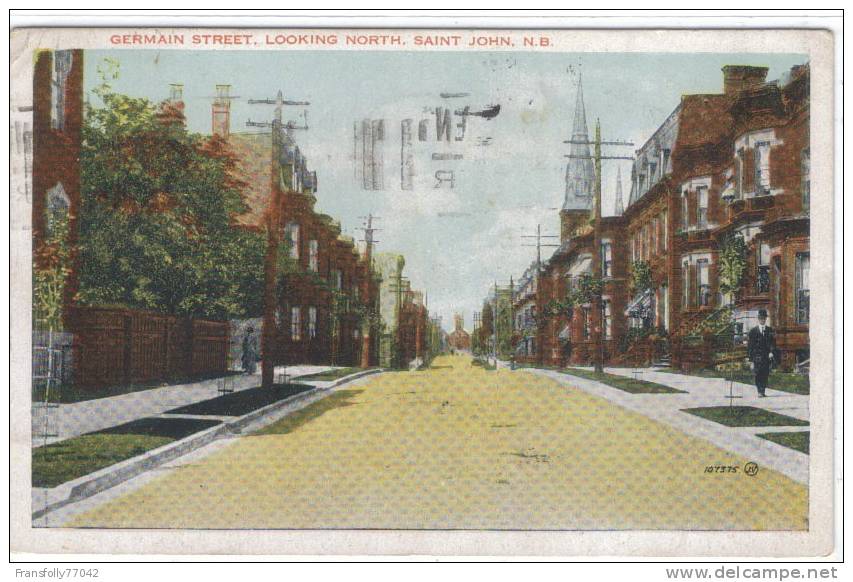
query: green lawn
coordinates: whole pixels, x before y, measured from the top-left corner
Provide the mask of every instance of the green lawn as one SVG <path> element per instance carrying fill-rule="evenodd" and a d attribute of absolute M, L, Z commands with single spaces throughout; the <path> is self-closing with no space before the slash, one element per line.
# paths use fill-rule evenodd
<path fill-rule="evenodd" d="M 131 422 L 33 449 L 32 454 L 32 484 L 36 487 L 53 487 L 162 446 L 218 424 L 219 420 L 142 418 Z"/>
<path fill-rule="evenodd" d="M 806 395 L 810 394 L 809 376 L 787 372 L 780 372 L 773 369 L 769 377 L 768 384 L 768 388 L 797 394 Z M 749 384 L 754 384 L 754 373 L 750 370 L 744 370 L 729 372 L 708 369 L 696 370 L 688 373 L 673 369 L 660 369 L 661 372 L 675 373 L 689 375 L 704 377 L 711 377 L 729 379 L 731 373 L 732 379 L 738 382 Z"/>
<path fill-rule="evenodd" d="M 684 412 L 731 427 L 774 426 L 808 426 L 808 422 L 789 416 L 751 406 L 716 406 L 684 409 Z"/>
<path fill-rule="evenodd" d="M 318 381 L 329 381 L 336 380 L 355 373 L 365 370 L 373 369 L 375 368 L 346 367 L 336 369 L 303 376 L 296 377 L 297 381 L 307 380 Z"/>
<path fill-rule="evenodd" d="M 491 360 L 482 360 L 474 359 L 471 361 L 471 365 L 483 368 L 483 369 L 488 371 L 492 371 L 496 370 L 495 364 L 491 363 Z"/>
<path fill-rule="evenodd" d="M 355 404 L 352 399 L 363 392 L 363 390 L 340 390 L 305 407 L 252 434 L 259 435 L 277 435 L 290 433 L 307 423 L 321 416 L 328 411 L 339 408 L 351 406 Z"/>
<path fill-rule="evenodd" d="M 583 378 L 600 382 L 612 387 L 634 394 L 666 394 L 685 393 L 684 391 L 678 390 L 671 387 L 653 382 L 621 376 L 604 372 L 600 373 L 592 371 L 575 368 L 567 368 L 559 371 L 563 373 Z"/>
<path fill-rule="evenodd" d="M 37 487 L 53 487 L 146 452 L 172 442 L 172 438 L 156 436 L 125 434 L 92 434 L 77 437 L 34 449 L 32 453 L 32 486 Z"/>
<path fill-rule="evenodd" d="M 781 432 L 757 434 L 757 436 L 802 453 L 809 454 L 810 436 L 810 432 L 805 431 L 801 432 Z"/>

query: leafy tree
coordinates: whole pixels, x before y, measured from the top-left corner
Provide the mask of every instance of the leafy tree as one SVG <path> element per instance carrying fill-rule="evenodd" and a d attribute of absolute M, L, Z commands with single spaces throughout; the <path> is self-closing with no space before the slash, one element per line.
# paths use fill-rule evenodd
<path fill-rule="evenodd" d="M 78 298 L 81 303 L 116 305 L 182 315 L 222 318 L 258 315 L 262 312 L 265 233 L 235 226 L 235 217 L 246 210 L 241 194 L 242 185 L 234 176 L 235 161 L 223 139 L 192 134 L 186 128 L 182 112 L 170 103 L 156 105 L 147 100 L 114 93 L 109 83 L 118 76 L 116 62 L 106 61 L 101 69 L 102 83 L 94 91 L 103 106 L 87 105 L 81 156 L 82 211 L 80 219 L 80 290 Z"/>
<path fill-rule="evenodd" d="M 630 288 L 632 295 L 637 296 L 651 289 L 652 287 L 652 276 L 650 264 L 646 261 L 640 260 L 632 262 L 631 271 L 631 279 Z"/>
<path fill-rule="evenodd" d="M 54 330 L 62 329 L 62 312 L 63 296 L 67 276 L 70 271 L 70 251 L 67 243 L 68 231 L 68 218 L 66 214 L 53 218 L 51 232 L 42 245 L 36 251 L 40 256 L 41 267 L 33 270 L 33 318 L 37 325 Z"/>
<path fill-rule="evenodd" d="M 719 269 L 720 291 L 725 295 L 730 296 L 737 293 L 742 286 L 747 267 L 747 249 L 746 244 L 742 236 L 738 235 L 733 235 L 726 238 L 722 243 L 719 258 Z"/>
<path fill-rule="evenodd" d="M 587 304 L 600 297 L 603 291 L 604 283 L 602 279 L 595 278 L 588 274 L 582 274 L 578 279 L 567 299 L 567 303 L 572 306 Z"/>

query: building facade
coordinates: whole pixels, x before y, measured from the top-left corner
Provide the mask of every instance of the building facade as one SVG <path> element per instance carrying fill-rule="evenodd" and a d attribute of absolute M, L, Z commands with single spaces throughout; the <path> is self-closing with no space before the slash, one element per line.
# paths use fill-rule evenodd
<path fill-rule="evenodd" d="M 561 210 L 561 245 L 533 278 L 525 272 L 514 306 L 517 324 L 527 337 L 535 321 L 535 341 L 525 340 L 521 356 L 545 365 L 589 364 L 594 356 L 592 304 L 578 299 L 577 285 L 593 275 L 592 260 L 596 257 L 602 264 L 602 342 L 605 361 L 618 365 L 646 365 L 659 361 L 685 369 L 744 362 L 743 334 L 756 323 L 758 309 L 767 309 L 776 332 L 782 367 L 789 370 L 809 365 L 809 67 L 795 66 L 785 78 L 768 83 L 766 67 L 724 66 L 722 94 L 687 95 L 646 142 L 635 152 L 628 204 L 622 209 L 621 174 L 617 182 L 615 215 L 601 218 L 601 247 L 595 250 L 591 222 L 593 170 L 581 161 L 590 158 L 581 86 L 575 109 L 571 157 L 567 166 L 565 198 Z"/>
<path fill-rule="evenodd" d="M 457 351 L 471 351 L 471 338 L 469 333 L 464 328 L 464 320 L 463 315 L 458 313 L 454 315 L 454 331 L 449 334 L 447 340 L 449 349 L 450 348 Z"/>
<path fill-rule="evenodd" d="M 225 142 L 236 159 L 236 178 L 245 186 L 244 197 L 249 210 L 237 219 L 238 226 L 267 232 L 266 291 L 263 343 L 265 358 L 268 353 L 277 366 L 303 363 L 345 366 L 379 365 L 379 280 L 372 263 L 371 248 L 360 253 L 354 240 L 342 234 L 340 224 L 331 217 L 315 210 L 318 181 L 316 172 L 309 170 L 307 162 L 293 136 L 293 131 L 277 119 L 272 122 L 272 131 L 234 132 L 230 126 L 230 98 L 227 86 L 217 86 L 217 97 L 212 106 L 212 132 Z"/>

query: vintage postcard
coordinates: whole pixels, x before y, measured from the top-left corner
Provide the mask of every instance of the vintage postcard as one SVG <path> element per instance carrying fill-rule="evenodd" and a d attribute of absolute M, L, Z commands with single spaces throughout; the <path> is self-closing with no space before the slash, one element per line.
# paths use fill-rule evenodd
<path fill-rule="evenodd" d="M 111 553 L 820 556 L 834 550 L 833 267 L 833 35 L 819 30 L 23 29 L 13 31 L 11 68 L 12 391 L 13 549 L 17 551 Z"/>

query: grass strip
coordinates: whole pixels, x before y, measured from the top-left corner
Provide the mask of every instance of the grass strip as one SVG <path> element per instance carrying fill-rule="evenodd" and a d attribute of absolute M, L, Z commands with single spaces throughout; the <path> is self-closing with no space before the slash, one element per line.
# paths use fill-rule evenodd
<path fill-rule="evenodd" d="M 781 426 L 808 426 L 808 422 L 790 416 L 751 406 L 724 406 L 720 406 L 683 409 L 684 412 L 730 427 Z"/>
<path fill-rule="evenodd" d="M 634 394 L 670 394 L 685 393 L 685 392 L 665 385 L 645 380 L 637 379 L 604 372 L 598 372 L 574 368 L 568 368 L 560 371 L 565 374 L 571 375 L 586 379 L 600 382 L 617 389 Z"/>

